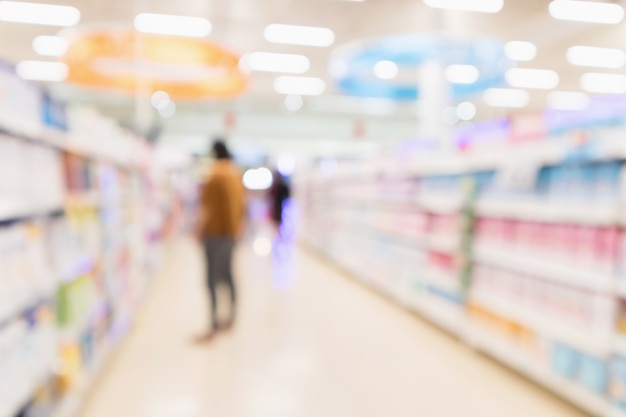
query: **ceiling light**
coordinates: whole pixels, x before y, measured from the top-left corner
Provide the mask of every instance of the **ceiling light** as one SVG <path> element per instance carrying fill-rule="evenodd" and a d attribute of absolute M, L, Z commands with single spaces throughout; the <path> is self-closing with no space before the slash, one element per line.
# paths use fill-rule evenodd
<path fill-rule="evenodd" d="M 158 110 L 162 110 L 166 108 L 169 104 L 171 100 L 170 101 L 170 97 L 166 92 L 162 91 L 157 91 L 152 94 L 151 99 L 151 103 L 154 108 Z"/>
<path fill-rule="evenodd" d="M 166 106 L 158 110 L 158 111 L 161 117 L 166 118 L 170 118 L 175 115 L 177 108 L 176 104 L 172 101 L 169 101 Z"/>
<path fill-rule="evenodd" d="M 586 91 L 594 93 L 598 93 L 617 94 L 626 93 L 626 75 L 618 74 L 596 73 L 587 73 L 582 75 L 581 80 L 581 87 Z"/>
<path fill-rule="evenodd" d="M 81 16 L 80 11 L 74 7 L 48 4 L 10 1 L 0 1 L 0 21 L 56 26 L 65 27 L 69 27 L 74 26 L 79 23 Z"/>
<path fill-rule="evenodd" d="M 33 41 L 32 45 L 35 52 L 40 55 L 44 56 L 48 56 L 59 57 L 64 55 L 67 51 L 69 45 L 68 41 L 64 38 L 56 36 L 37 36 Z"/>
<path fill-rule="evenodd" d="M 537 47 L 533 43 L 524 41 L 510 41 L 505 46 L 505 53 L 509 59 L 517 61 L 531 61 L 536 57 L 537 53 Z"/>
<path fill-rule="evenodd" d="M 257 169 L 250 169 L 245 172 L 243 176 L 243 183 L 246 188 L 250 190 L 265 190 L 270 188 L 273 182 L 273 176 L 270 170 L 266 168 L 262 167 Z"/>
<path fill-rule="evenodd" d="M 615 3 L 597 2 L 578 0 L 553 0 L 549 6 L 549 11 L 553 18 L 562 20 L 577 21 L 594 23 L 613 24 L 618 24 L 624 19 L 624 11 L 623 7 Z"/>
<path fill-rule="evenodd" d="M 374 67 L 374 73 L 378 78 L 382 79 L 386 79 L 386 80 L 395 78 L 398 75 L 399 69 L 397 64 L 391 61 L 385 60 L 376 63 Z"/>
<path fill-rule="evenodd" d="M 266 40 L 272 43 L 325 47 L 331 46 L 335 40 L 334 32 L 331 29 L 320 27 L 297 26 L 291 25 L 273 24 L 266 27 L 264 31 L 264 35 Z"/>
<path fill-rule="evenodd" d="M 322 79 L 314 77 L 281 76 L 278 76 L 274 82 L 274 88 L 278 93 L 283 94 L 308 95 L 321 95 L 326 89 L 325 83 Z"/>
<path fill-rule="evenodd" d="M 68 68 L 66 64 L 58 62 L 40 61 L 21 61 L 16 68 L 17 74 L 22 78 L 28 80 L 56 82 L 66 81 L 68 74 Z"/>
<path fill-rule="evenodd" d="M 470 102 L 464 102 L 457 105 L 456 112 L 459 118 L 464 121 L 469 121 L 473 119 L 476 115 L 477 111 L 475 105 Z"/>
<path fill-rule="evenodd" d="M 560 79 L 557 72 L 550 70 L 536 69 L 514 68 L 506 72 L 506 81 L 513 87 L 539 89 L 551 89 L 556 87 L 559 83 Z"/>
<path fill-rule="evenodd" d="M 303 105 L 303 100 L 302 96 L 298 95 L 289 95 L 287 96 L 286 96 L 283 102 L 284 107 L 289 111 L 295 112 L 301 109 Z"/>
<path fill-rule="evenodd" d="M 247 64 L 251 70 L 257 71 L 290 73 L 299 74 L 307 72 L 310 68 L 310 61 L 306 56 L 300 55 L 274 53 L 256 52 L 251 54 L 247 58 Z"/>
<path fill-rule="evenodd" d="M 479 70 L 475 66 L 469 65 L 449 65 L 445 70 L 445 76 L 447 80 L 451 83 L 458 84 L 471 84 L 475 83 L 478 79 L 480 75 Z"/>
<path fill-rule="evenodd" d="M 435 8 L 459 10 L 479 12 L 490 13 L 497 13 L 503 8 L 504 0 L 423 0 L 426 5 Z"/>
<path fill-rule="evenodd" d="M 496 107 L 517 108 L 521 108 L 527 106 L 530 100 L 530 96 L 528 92 L 524 90 L 493 88 L 485 91 L 483 95 L 483 99 L 489 106 Z"/>
<path fill-rule="evenodd" d="M 566 92 L 556 91 L 548 94 L 547 99 L 547 104 L 549 108 L 561 110 L 565 110 L 580 111 L 584 110 L 589 106 L 590 100 L 589 96 L 587 94 L 579 92 Z"/>
<path fill-rule="evenodd" d="M 573 46 L 568 49 L 567 54 L 568 61 L 574 65 L 581 66 L 607 68 L 622 68 L 626 62 L 626 54 L 620 49 L 579 46 Z"/>
<path fill-rule="evenodd" d="M 145 13 L 141 13 L 136 16 L 134 22 L 136 30 L 143 33 L 203 38 L 209 35 L 212 29 L 212 25 L 210 21 L 204 18 L 195 17 Z"/>

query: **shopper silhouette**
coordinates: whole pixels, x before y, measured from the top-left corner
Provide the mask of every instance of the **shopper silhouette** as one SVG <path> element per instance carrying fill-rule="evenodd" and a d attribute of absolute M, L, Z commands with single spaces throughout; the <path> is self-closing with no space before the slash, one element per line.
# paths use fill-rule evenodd
<path fill-rule="evenodd" d="M 197 227 L 197 234 L 203 246 L 207 264 L 207 282 L 211 303 L 211 328 L 204 334 L 198 337 L 197 342 L 209 342 L 215 335 L 218 330 L 231 328 L 234 322 L 236 310 L 236 292 L 232 270 L 232 258 L 236 240 L 241 231 L 244 214 L 244 191 L 240 173 L 232 161 L 231 154 L 223 141 L 218 140 L 213 144 L 212 151 L 213 155 L 216 160 L 208 176 L 201 187 L 199 217 Z M 217 309 L 218 302 L 217 287 L 221 284 L 228 288 L 231 296 L 230 317 L 226 324 L 221 327 L 218 322 Z"/>

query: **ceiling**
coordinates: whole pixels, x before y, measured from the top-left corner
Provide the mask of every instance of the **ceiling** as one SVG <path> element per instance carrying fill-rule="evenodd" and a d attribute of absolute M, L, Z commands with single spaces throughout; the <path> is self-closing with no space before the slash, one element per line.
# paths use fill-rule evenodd
<path fill-rule="evenodd" d="M 38 0 L 43 2 L 76 6 L 82 13 L 81 25 L 121 25 L 131 27 L 135 14 L 149 12 L 208 17 L 213 24 L 212 38 L 241 53 L 258 51 L 296 53 L 308 56 L 313 64 L 307 75 L 325 78 L 328 86 L 327 95 L 337 95 L 327 71 L 329 56 L 334 47 L 353 41 L 402 33 L 437 32 L 454 37 L 495 37 L 503 41 L 514 40 L 530 41 L 538 46 L 538 55 L 533 61 L 518 64 L 522 67 L 551 69 L 560 73 L 559 91 L 580 91 L 579 78 L 591 69 L 572 66 L 566 59 L 565 50 L 572 45 L 600 46 L 626 49 L 626 22 L 615 26 L 558 21 L 548 15 L 548 0 L 506 0 L 503 10 L 496 14 L 489 14 L 431 9 L 420 0 L 374 0 L 356 1 L 334 0 L 98 0 Z M 246 98 L 219 103 L 208 101 L 203 102 L 179 103 L 179 112 L 173 119 L 162 122 L 167 126 L 186 126 L 182 118 L 200 116 L 207 113 L 219 114 L 227 111 L 279 115 L 285 111 L 281 109 L 282 98 L 272 90 L 275 73 L 254 73 L 252 86 Z M 329 27 L 336 33 L 336 43 L 330 48 L 304 47 L 270 44 L 263 38 L 263 28 L 272 23 Z M 16 24 L 1 22 L 0 27 L 0 57 L 13 62 L 28 59 L 42 59 L 33 52 L 31 44 L 34 37 L 43 34 L 55 34 L 58 29 L 42 26 Z M 319 102 L 325 98 L 306 98 L 302 112 L 317 114 L 317 122 L 336 118 L 375 117 L 402 122 L 418 120 L 412 106 L 405 105 L 394 111 L 368 112 L 357 106 L 351 111 L 335 112 L 332 107 Z M 138 106 L 128 97 L 82 90 L 56 85 L 55 92 L 70 101 L 93 102 L 109 113 L 121 119 L 128 118 Z M 476 103 L 479 109 L 478 117 L 484 119 L 504 114 L 507 110 L 486 107 L 478 96 Z M 545 107 L 546 91 L 531 91 L 531 105 L 525 110 Z M 193 124 L 198 133 L 208 133 L 212 122 L 203 127 L 200 121 Z"/>

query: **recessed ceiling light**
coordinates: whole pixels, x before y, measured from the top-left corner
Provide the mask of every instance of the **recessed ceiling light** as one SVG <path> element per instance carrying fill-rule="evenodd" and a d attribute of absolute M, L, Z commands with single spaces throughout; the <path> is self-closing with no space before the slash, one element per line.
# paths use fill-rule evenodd
<path fill-rule="evenodd" d="M 617 24 L 623 21 L 624 15 L 624 8 L 620 5 L 615 3 L 599 2 L 595 2 L 580 0 L 553 0 L 549 6 L 549 11 L 552 17 L 562 20 L 609 24 Z"/>
<path fill-rule="evenodd" d="M 518 68 L 514 68 L 506 72 L 506 80 L 512 87 L 538 89 L 550 89 L 554 88 L 559 84 L 560 78 L 557 72 L 551 70 Z"/>
<path fill-rule="evenodd" d="M 256 71 L 290 73 L 299 74 L 307 72 L 310 68 L 310 60 L 305 56 L 301 55 L 259 52 L 251 53 L 247 58 L 247 64 L 250 69 Z"/>
<path fill-rule="evenodd" d="M 596 73 L 587 73 L 582 75 L 581 80 L 581 87 L 586 91 L 594 93 L 619 94 L 626 93 L 626 75 L 618 74 Z"/>
<path fill-rule="evenodd" d="M 483 98 L 487 105 L 494 107 L 517 108 L 522 108 L 527 106 L 530 100 L 530 96 L 528 92 L 524 90 L 514 89 L 509 89 L 494 88 L 486 90 L 483 94 Z"/>
<path fill-rule="evenodd" d="M 505 46 L 505 53 L 509 59 L 517 61 L 531 61 L 536 57 L 537 53 L 537 47 L 533 43 L 524 41 L 510 41 Z"/>
<path fill-rule="evenodd" d="M 81 16 L 80 12 L 76 7 L 57 5 L 10 1 L 0 1 L 0 21 L 65 27 L 69 27 L 74 26 L 79 23 Z"/>
<path fill-rule="evenodd" d="M 68 75 L 68 68 L 66 64 L 58 62 L 42 61 L 30 61 L 23 61 L 17 64 L 16 71 L 19 76 L 24 79 L 29 80 L 56 82 L 61 82 L 66 80 Z"/>
<path fill-rule="evenodd" d="M 152 94 L 151 99 L 151 103 L 154 108 L 158 110 L 161 110 L 166 108 L 170 102 L 171 100 L 169 94 L 163 91 L 157 91 Z"/>
<path fill-rule="evenodd" d="M 271 24 L 266 27 L 264 31 L 265 38 L 268 42 L 281 44 L 302 45 L 306 46 L 327 47 L 332 45 L 335 40 L 335 34 L 331 29 L 320 27 L 301 26 L 277 24 Z"/>
<path fill-rule="evenodd" d="M 59 57 L 64 55 L 67 51 L 69 45 L 68 41 L 64 38 L 56 36 L 37 36 L 33 41 L 32 45 L 35 52 L 40 55 L 44 56 L 48 56 Z"/>
<path fill-rule="evenodd" d="M 274 82 L 274 88 L 277 93 L 291 95 L 289 94 L 298 95 L 320 95 L 324 93 L 326 87 L 325 83 L 322 79 L 314 77 L 281 76 L 278 76 Z"/>
<path fill-rule="evenodd" d="M 477 110 L 474 104 L 470 102 L 462 102 L 457 106 L 456 111 L 459 118 L 464 121 L 468 121 L 473 120 L 477 113 Z"/>
<path fill-rule="evenodd" d="M 480 74 L 478 69 L 474 66 L 470 65 L 449 65 L 445 70 L 445 76 L 448 81 L 455 84 L 472 84 L 476 82 L 479 78 Z"/>
<path fill-rule="evenodd" d="M 589 106 L 590 100 L 589 96 L 587 94 L 580 92 L 571 92 L 555 91 L 548 94 L 547 99 L 547 106 L 552 109 L 578 111 L 584 110 Z"/>
<path fill-rule="evenodd" d="M 459 10 L 479 12 L 490 13 L 497 13 L 504 7 L 504 0 L 423 0 L 426 5 L 435 8 Z"/>
<path fill-rule="evenodd" d="M 378 78 L 382 79 L 386 79 L 386 80 L 395 78 L 398 74 L 399 70 L 398 66 L 395 62 L 387 60 L 383 60 L 376 63 L 374 67 L 374 73 Z"/>
<path fill-rule="evenodd" d="M 177 108 L 176 104 L 172 101 L 170 100 L 164 108 L 158 109 L 158 111 L 161 117 L 166 118 L 170 118 L 174 116 L 176 112 Z"/>
<path fill-rule="evenodd" d="M 620 49 L 579 46 L 573 46 L 568 49 L 567 54 L 568 61 L 574 65 L 581 66 L 605 68 L 622 68 L 626 62 L 626 54 Z"/>
<path fill-rule="evenodd" d="M 209 35 L 212 29 L 212 25 L 210 21 L 204 18 L 196 17 L 158 14 L 146 13 L 141 13 L 136 16 L 134 22 L 136 30 L 143 33 L 191 37 L 203 38 Z"/>

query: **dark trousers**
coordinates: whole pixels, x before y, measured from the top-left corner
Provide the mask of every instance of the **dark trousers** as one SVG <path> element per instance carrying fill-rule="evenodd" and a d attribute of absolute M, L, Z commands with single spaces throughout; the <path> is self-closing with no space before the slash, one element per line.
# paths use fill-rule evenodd
<path fill-rule="evenodd" d="M 217 286 L 221 284 L 225 286 L 229 289 L 231 297 L 231 302 L 230 321 L 234 320 L 235 314 L 236 293 L 232 271 L 232 261 L 235 242 L 234 238 L 224 237 L 204 237 L 203 242 L 204 249 L 207 265 L 207 283 L 210 295 L 211 303 L 211 323 L 213 331 L 218 328 L 217 311 Z"/>

